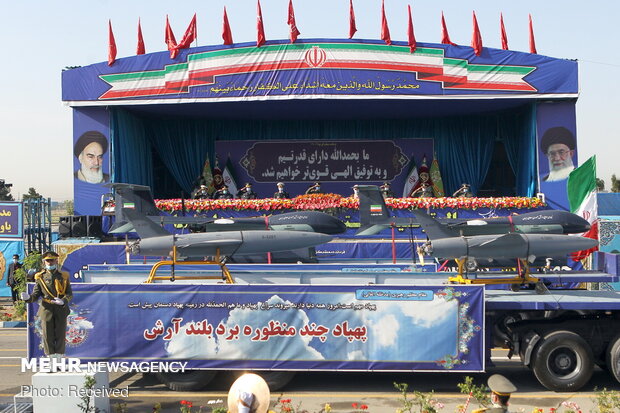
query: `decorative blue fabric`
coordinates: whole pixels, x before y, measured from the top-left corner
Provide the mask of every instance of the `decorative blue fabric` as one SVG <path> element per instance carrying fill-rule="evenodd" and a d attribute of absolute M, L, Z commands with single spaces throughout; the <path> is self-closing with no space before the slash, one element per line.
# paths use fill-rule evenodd
<path fill-rule="evenodd" d="M 517 195 L 533 196 L 536 188 L 535 110 L 532 105 L 521 110 L 513 109 L 486 115 L 428 118 L 352 120 L 274 120 L 186 119 L 138 118 L 119 109 L 114 111 L 113 122 L 118 132 L 112 141 L 116 148 L 120 147 L 122 154 L 115 154 L 115 182 L 123 182 L 120 169 L 127 169 L 127 176 L 137 183 L 147 184 L 147 180 L 153 180 L 143 170 L 150 161 L 149 150 L 151 144 L 177 183 L 185 192 L 191 193 L 197 177 L 201 174 L 206 155 L 210 155 L 210 163 L 214 165 L 216 140 L 254 140 L 289 139 L 306 140 L 420 138 L 433 138 L 446 194 L 451 194 L 464 182 L 469 183 L 475 195 L 486 179 L 491 160 L 495 141 L 500 139 L 504 142 L 517 183 Z M 133 143 L 120 137 L 134 134 L 139 142 Z M 433 159 L 433 154 L 426 154 L 429 168 Z M 133 160 L 138 157 L 149 159 Z M 226 159 L 218 159 L 222 164 Z M 421 160 L 416 160 L 419 168 Z M 119 162 L 125 162 L 121 168 Z"/>
<path fill-rule="evenodd" d="M 112 181 L 116 182 L 129 183 L 153 186 L 153 168 L 151 152 L 152 148 L 150 141 L 146 139 L 144 121 L 138 117 L 120 108 L 112 108 L 111 126 L 112 166 Z"/>

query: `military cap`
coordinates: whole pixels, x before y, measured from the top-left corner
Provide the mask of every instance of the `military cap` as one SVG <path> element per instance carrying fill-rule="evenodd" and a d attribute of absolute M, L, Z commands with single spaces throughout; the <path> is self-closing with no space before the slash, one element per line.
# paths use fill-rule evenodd
<path fill-rule="evenodd" d="M 280 186 L 284 186 L 284 183 L 282 182 L 278 182 L 277 184 L 278 188 Z"/>
<path fill-rule="evenodd" d="M 517 390 L 513 383 L 505 377 L 499 374 L 493 374 L 488 380 L 488 386 L 491 390 L 493 392 L 501 396 L 509 395 Z"/>
<path fill-rule="evenodd" d="M 58 254 L 52 251 L 47 251 L 49 252 L 44 253 L 42 257 L 42 259 L 46 260 L 47 259 L 54 260 L 52 259 L 56 259 L 60 256 Z"/>
<path fill-rule="evenodd" d="M 567 146 L 570 150 L 574 150 L 576 146 L 576 142 L 574 134 L 564 127 L 554 127 L 547 130 L 543 135 L 541 142 L 541 148 L 544 153 L 547 153 L 549 147 L 554 144 L 563 144 Z"/>
<path fill-rule="evenodd" d="M 82 134 L 75 144 L 74 149 L 74 154 L 77 158 L 82 152 L 86 146 L 94 142 L 96 142 L 100 144 L 102 148 L 102 152 L 106 154 L 108 147 L 108 142 L 105 136 L 101 133 L 97 131 L 89 131 Z"/>

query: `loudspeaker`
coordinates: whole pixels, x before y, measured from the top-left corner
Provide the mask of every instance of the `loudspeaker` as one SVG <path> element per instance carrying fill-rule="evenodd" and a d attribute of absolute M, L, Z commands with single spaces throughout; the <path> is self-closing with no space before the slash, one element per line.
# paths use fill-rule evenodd
<path fill-rule="evenodd" d="M 102 216 L 92 216 L 88 215 L 90 216 L 86 216 L 87 220 L 86 227 L 86 236 L 90 237 L 99 238 L 103 237 L 102 222 Z"/>
<path fill-rule="evenodd" d="M 71 222 L 71 237 L 77 238 L 80 237 L 87 237 L 87 220 L 88 216 L 77 216 L 73 215 Z"/>
<path fill-rule="evenodd" d="M 71 228 L 72 216 L 61 216 L 59 219 L 59 228 L 58 230 L 60 239 L 61 238 L 68 238 L 72 236 Z"/>

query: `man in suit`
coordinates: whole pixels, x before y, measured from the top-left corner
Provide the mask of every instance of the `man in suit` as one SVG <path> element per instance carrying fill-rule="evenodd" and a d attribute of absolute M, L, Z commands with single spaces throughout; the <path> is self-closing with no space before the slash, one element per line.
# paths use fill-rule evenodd
<path fill-rule="evenodd" d="M 22 265 L 19 261 L 19 255 L 14 253 L 13 257 L 13 261 L 9 265 L 9 269 L 8 273 L 7 284 L 11 289 L 13 304 L 17 301 L 19 295 L 17 289 L 18 283 L 15 277 L 15 273 L 18 269 L 22 267 Z"/>

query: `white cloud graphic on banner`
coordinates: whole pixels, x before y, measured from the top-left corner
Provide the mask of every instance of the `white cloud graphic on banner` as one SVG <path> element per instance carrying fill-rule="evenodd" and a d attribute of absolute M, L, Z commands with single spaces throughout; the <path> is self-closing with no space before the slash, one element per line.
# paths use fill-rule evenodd
<path fill-rule="evenodd" d="M 309 346 L 312 337 L 298 335 L 281 337 L 271 337 L 267 340 L 252 341 L 251 337 L 256 337 L 255 329 L 268 325 L 270 320 L 277 320 L 283 325 L 300 327 L 308 323 L 308 318 L 304 311 L 292 309 L 282 310 L 277 309 L 263 310 L 242 309 L 238 308 L 230 312 L 228 318 L 222 321 L 228 333 L 238 326 L 240 332 L 235 339 L 227 340 L 220 336 L 213 334 L 209 337 L 205 335 L 187 335 L 186 332 L 193 322 L 187 322 L 180 327 L 179 332 L 166 344 L 166 350 L 170 358 L 218 359 L 289 360 L 320 360 L 324 358 L 320 352 Z M 275 295 L 266 301 L 272 306 L 279 304 L 286 305 L 291 303 Z M 243 334 L 243 330 L 246 325 L 252 326 L 253 333 L 249 335 Z M 217 328 L 220 320 L 207 320 L 213 325 L 213 329 Z"/>

